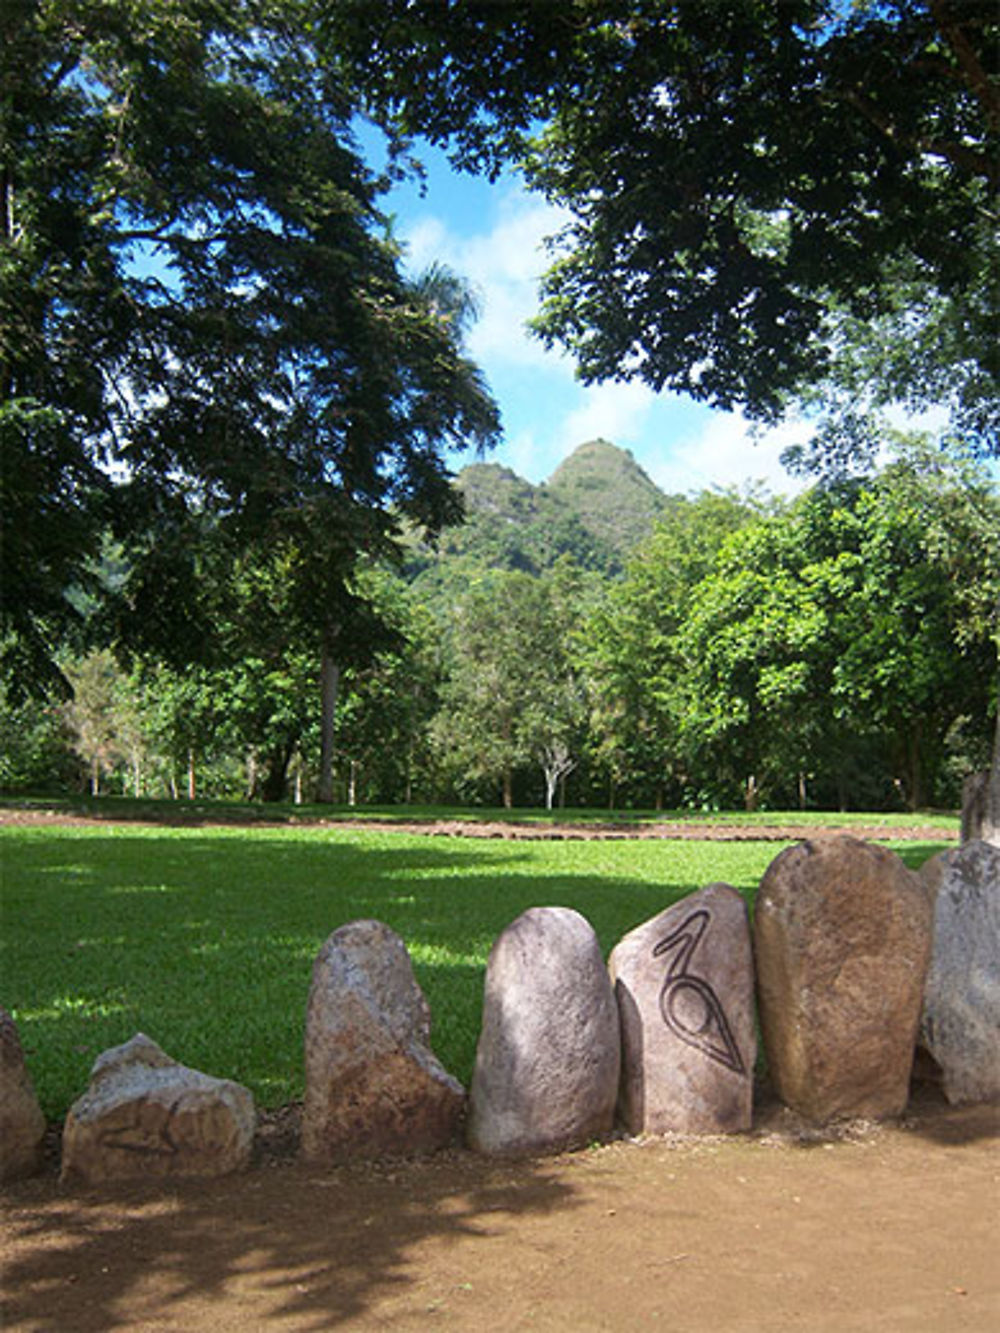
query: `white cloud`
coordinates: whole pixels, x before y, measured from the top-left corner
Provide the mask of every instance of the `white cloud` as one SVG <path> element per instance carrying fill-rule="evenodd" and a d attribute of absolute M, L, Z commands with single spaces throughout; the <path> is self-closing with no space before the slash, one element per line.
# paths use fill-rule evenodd
<path fill-rule="evenodd" d="M 560 353 L 549 353 L 525 330 L 526 321 L 538 311 L 538 280 L 550 262 L 543 240 L 557 230 L 563 221 L 559 210 L 531 196 L 517 186 L 499 194 L 485 223 L 489 230 L 470 236 L 460 236 L 434 215 L 423 215 L 403 231 L 408 265 L 416 271 L 437 259 L 468 280 L 480 301 L 483 313 L 469 334 L 469 351 L 489 375 L 491 365 L 544 365 L 557 373 L 571 377 L 572 365 Z"/>
<path fill-rule="evenodd" d="M 657 401 L 657 396 L 641 382 L 609 382 L 580 388 L 580 404 L 563 421 L 557 432 L 557 439 L 561 448 L 568 449 L 590 440 L 602 438 L 626 448 L 631 447 L 641 438 L 648 418 Z"/>
<path fill-rule="evenodd" d="M 684 435 L 663 454 L 652 452 L 639 460 L 653 479 L 666 492 L 681 493 L 718 486 L 742 485 L 749 481 L 762 481 L 773 493 L 791 494 L 803 489 L 805 483 L 787 473 L 780 462 L 780 454 L 792 444 L 806 442 L 811 430 L 806 424 L 794 421 L 757 433 L 741 413 L 714 413 L 700 430 Z"/>
<path fill-rule="evenodd" d="M 468 334 L 468 350 L 490 381 L 502 379 L 508 386 L 502 404 L 514 430 L 496 457 L 521 475 L 537 481 L 550 474 L 561 459 L 584 441 L 601 437 L 630 450 L 655 482 L 666 491 L 680 493 L 759 480 L 777 493 L 793 493 L 803 486 L 780 465 L 780 454 L 788 445 L 808 439 L 809 427 L 793 422 L 756 435 L 740 413 L 711 413 L 671 394 L 657 395 L 640 381 L 582 386 L 575 382 L 573 361 L 563 352 L 549 351 L 525 329 L 526 322 L 538 311 L 538 281 L 552 259 L 544 243 L 562 227 L 567 215 L 512 182 L 495 188 L 480 219 L 455 227 L 427 208 L 402 227 L 408 268 L 416 272 L 437 260 L 468 280 L 482 305 L 481 315 Z M 701 414 L 704 424 L 692 426 L 692 417 Z"/>
<path fill-rule="evenodd" d="M 425 215 L 408 228 L 403 237 L 406 249 L 406 263 L 411 272 L 419 272 L 442 258 L 442 254 L 447 253 L 449 248 L 449 239 L 447 229 L 440 219 L 431 215 Z"/>
<path fill-rule="evenodd" d="M 550 469 L 551 457 L 551 449 L 538 439 L 534 430 L 521 430 L 517 435 L 506 440 L 503 447 L 503 464 L 511 469 L 520 476 L 536 482 L 542 480 Z"/>

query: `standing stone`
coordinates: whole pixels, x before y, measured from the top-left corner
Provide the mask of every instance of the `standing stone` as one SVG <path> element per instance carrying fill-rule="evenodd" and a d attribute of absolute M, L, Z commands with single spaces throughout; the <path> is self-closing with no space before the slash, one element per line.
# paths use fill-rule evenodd
<path fill-rule="evenodd" d="M 931 910 L 919 880 L 891 851 L 847 837 L 804 842 L 781 853 L 765 872 L 756 898 L 754 940 L 761 1028 L 770 1068 L 778 1093 L 788 1106 L 819 1123 L 837 1117 L 879 1117 L 901 1113 L 905 1106 L 931 943 Z"/>
<path fill-rule="evenodd" d="M 302 1128 L 302 1151 L 309 1160 L 330 1164 L 358 1156 L 372 1157 L 432 1151 L 455 1141 L 465 1103 L 464 1089 L 443 1067 L 430 1050 L 430 1012 L 402 939 L 380 921 L 365 920 L 349 923 L 329 936 L 315 961 L 307 1011 L 305 1039 L 306 1086 Z"/>
<path fill-rule="evenodd" d="M 962 843 L 980 840 L 986 840 L 995 832 L 988 818 L 988 803 L 990 784 L 990 772 L 984 771 L 971 774 L 963 781 L 960 838 Z"/>
<path fill-rule="evenodd" d="M 593 928 L 579 913 L 564 907 L 530 908 L 503 931 L 494 944 L 486 968 L 483 1020 L 471 1089 L 468 1143 L 479 1152 L 501 1155 L 537 1154 L 579 1146 L 611 1132 L 621 1060 L 618 1015 L 611 984 Z"/>
<path fill-rule="evenodd" d="M 239 1170 L 249 1162 L 255 1126 L 255 1109 L 250 1091 L 233 1081 L 213 1077 L 181 1065 L 140 1032 L 124 1044 L 103 1052 L 93 1064 L 88 1091 L 71 1106 L 63 1131 L 62 1181 L 90 1184 L 141 1177 L 216 1176 Z"/>
<path fill-rule="evenodd" d="M 682 900 L 627 934 L 613 950 L 608 963 L 621 1015 L 622 1073 L 618 1110 L 620 1122 L 629 1133 L 717 1133 L 749 1129 L 752 1116 L 753 1070 L 756 1056 L 753 967 L 748 912 L 740 893 L 726 884 L 714 884 Z"/>
<path fill-rule="evenodd" d="M 941 1070 L 945 1095 L 950 1103 L 1000 1100 L 1000 848 L 975 840 L 930 860 L 920 872 L 930 894 L 934 912 L 932 956 L 924 993 L 919 1039 Z"/>
<path fill-rule="evenodd" d="M 24 1059 L 24 1055 L 15 1022 L 7 1011 L 0 1007 L 0 1181 L 6 1181 L 32 1174 L 40 1167 L 45 1123 Z"/>

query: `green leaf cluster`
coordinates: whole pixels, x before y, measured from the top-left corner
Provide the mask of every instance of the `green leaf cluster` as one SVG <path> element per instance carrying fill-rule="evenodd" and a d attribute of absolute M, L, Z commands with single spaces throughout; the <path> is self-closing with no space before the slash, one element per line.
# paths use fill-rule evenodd
<path fill-rule="evenodd" d="M 499 429 L 496 408 L 463 349 L 455 283 L 408 281 L 378 201 L 380 185 L 360 157 L 351 127 L 356 105 L 333 69 L 321 66 L 313 38 L 312 5 L 295 1 L 216 5 L 156 0 L 14 0 L 0 18 L 0 417 L 5 511 L 18 535 L 3 545 L 4 626 L 16 632 L 19 672 L 52 659 L 74 610 L 67 591 L 93 585 L 92 562 L 108 526 L 126 549 L 128 578 L 119 595 L 131 621 L 178 657 L 200 638 L 205 618 L 197 594 L 206 564 L 284 561 L 287 613 L 319 639 L 336 639 L 346 587 L 360 555 L 392 552 L 401 516 L 432 530 L 458 517 L 444 455 L 452 446 L 490 444 Z"/>
<path fill-rule="evenodd" d="M 818 446 L 825 454 L 839 434 L 853 453 L 870 441 L 870 411 L 891 402 L 948 408 L 955 431 L 993 457 L 1000 446 L 1000 356 L 997 335 L 997 197 L 1000 184 L 1000 18 L 993 0 L 883 0 L 843 5 L 839 0 L 647 0 L 624 7 L 618 0 L 452 6 L 384 0 L 370 22 L 359 26 L 351 5 L 328 14 L 324 34 L 352 79 L 389 126 L 447 144 L 459 165 L 488 172 L 515 162 L 533 186 L 570 213 L 544 284 L 545 304 L 535 327 L 544 340 L 570 350 L 585 381 L 632 378 L 771 421 L 812 394 L 834 417 Z"/>

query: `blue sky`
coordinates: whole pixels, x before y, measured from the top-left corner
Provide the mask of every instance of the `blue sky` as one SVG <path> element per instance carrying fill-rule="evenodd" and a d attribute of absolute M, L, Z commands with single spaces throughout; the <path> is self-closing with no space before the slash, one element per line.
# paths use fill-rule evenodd
<path fill-rule="evenodd" d="M 454 172 L 440 152 L 419 150 L 428 171 L 424 192 L 410 182 L 393 190 L 382 206 L 394 216 L 396 233 L 406 246 L 408 263 L 415 272 L 438 260 L 468 279 L 479 298 L 483 314 L 469 335 L 469 351 L 484 371 L 503 414 L 504 441 L 491 457 L 533 482 L 544 481 L 577 445 L 599 436 L 630 450 L 643 468 L 665 491 L 682 493 L 762 479 L 773 491 L 790 492 L 799 487 L 781 468 L 778 455 L 789 444 L 808 436 L 803 425 L 784 425 L 753 443 L 749 427 L 738 414 L 716 412 L 677 394 L 656 395 L 639 383 L 584 386 L 575 379 L 573 363 L 566 355 L 547 351 L 523 327 L 537 308 L 537 279 L 548 264 L 543 239 L 559 229 L 560 214 L 539 197 L 528 193 L 513 175 L 494 183 Z M 469 460 L 457 457 L 455 467 Z"/>

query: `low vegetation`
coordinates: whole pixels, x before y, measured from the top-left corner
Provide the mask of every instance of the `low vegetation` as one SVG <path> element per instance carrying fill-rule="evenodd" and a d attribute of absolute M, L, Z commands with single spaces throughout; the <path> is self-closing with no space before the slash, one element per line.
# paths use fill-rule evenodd
<path fill-rule="evenodd" d="M 144 1030 L 181 1062 L 248 1084 L 261 1106 L 274 1107 L 301 1096 L 303 1020 L 313 958 L 327 934 L 351 919 L 375 917 L 388 923 L 406 941 L 434 1017 L 433 1047 L 447 1067 L 465 1082 L 470 1078 L 479 1026 L 484 965 L 494 938 L 518 913 L 535 904 L 574 906 L 592 922 L 606 953 L 624 932 L 694 889 L 715 880 L 728 881 L 751 901 L 762 872 L 782 845 L 774 842 L 598 841 L 527 842 L 429 838 L 399 831 L 322 827 L 168 827 L 121 823 L 120 812 L 105 824 L 3 828 L 2 1001 L 18 1021 L 30 1066 L 46 1115 L 59 1118 L 85 1087 L 90 1066 L 99 1052 Z M 944 843 L 905 842 L 896 849 L 916 866 Z"/>

